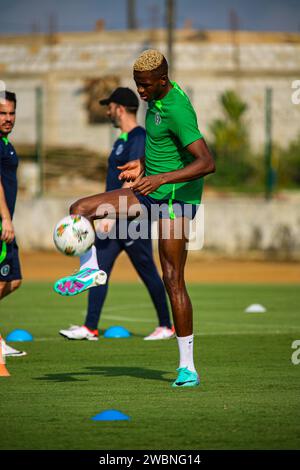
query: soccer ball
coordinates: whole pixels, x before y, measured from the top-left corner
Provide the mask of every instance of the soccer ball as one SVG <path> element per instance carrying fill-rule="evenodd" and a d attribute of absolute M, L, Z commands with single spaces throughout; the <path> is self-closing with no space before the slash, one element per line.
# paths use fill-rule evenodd
<path fill-rule="evenodd" d="M 60 220 L 57 224 L 54 230 L 53 237 L 56 247 L 59 251 L 68 256 L 81 256 L 91 248 L 95 241 L 95 232 L 90 222 L 85 217 L 78 215 L 69 215 Z"/>

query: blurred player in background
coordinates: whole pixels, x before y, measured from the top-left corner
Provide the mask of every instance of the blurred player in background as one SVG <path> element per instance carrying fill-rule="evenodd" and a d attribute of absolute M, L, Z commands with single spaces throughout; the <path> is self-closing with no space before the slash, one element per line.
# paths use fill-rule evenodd
<path fill-rule="evenodd" d="M 18 158 L 15 149 L 8 139 L 8 135 L 12 132 L 15 123 L 16 111 L 16 97 L 15 93 L 5 91 L 0 93 L 0 300 L 13 292 L 20 287 L 22 278 L 17 245 L 12 221 L 14 212 L 17 194 L 17 176 Z M 2 338 L 2 354 L 5 356 L 23 356 L 27 354 L 17 350 L 7 345 Z"/>
<path fill-rule="evenodd" d="M 96 229 L 108 234 L 114 231 L 115 237 L 97 238 L 96 245 L 98 262 L 109 277 L 116 259 L 124 249 L 148 290 L 157 312 L 159 326 L 144 340 L 158 340 L 172 338 L 175 332 L 171 324 L 164 285 L 158 273 L 153 259 L 151 233 L 147 239 L 138 238 L 134 240 L 128 235 L 126 239 L 118 238 L 119 228 L 119 223 L 111 219 L 100 220 Z M 101 100 L 99 104 L 107 106 L 107 114 L 112 124 L 121 130 L 121 134 L 115 142 L 108 160 L 108 168 L 106 182 L 106 192 L 126 187 L 131 183 L 123 182 L 119 179 L 120 170 L 116 167 L 145 156 L 145 130 L 137 124 L 136 116 L 139 104 L 138 98 L 133 91 L 128 88 L 119 87 L 106 99 Z M 77 340 L 87 339 L 92 340 L 98 340 L 98 323 L 108 288 L 107 284 L 89 289 L 88 308 L 87 315 L 83 326 L 72 326 L 68 329 L 61 330 L 60 334 L 68 339 Z M 87 261 L 89 270 L 91 265 Z"/>
<path fill-rule="evenodd" d="M 187 255 L 186 245 L 188 238 L 185 228 L 188 220 L 194 217 L 201 199 L 204 176 L 215 171 L 214 161 L 198 127 L 196 114 L 187 96 L 175 82 L 171 82 L 168 77 L 168 65 L 164 56 L 157 50 L 148 50 L 143 52 L 134 64 L 133 70 L 134 78 L 140 98 L 149 103 L 146 118 L 146 145 L 145 158 L 130 162 L 123 166 L 120 178 L 133 183 L 130 189 L 125 188 L 81 199 L 71 206 L 70 213 L 83 215 L 91 220 L 109 215 L 106 204 L 110 204 L 119 218 L 128 215 L 132 206 L 137 208 L 136 215 L 143 211 L 144 206 L 149 211 L 158 206 L 161 210 L 159 217 L 159 251 L 164 283 L 170 299 L 180 355 L 177 380 L 171 386 L 176 387 L 194 387 L 201 383 L 194 365 L 193 352 L 193 316 L 192 305 L 185 286 L 184 271 Z M 80 272 L 56 282 L 55 288 L 65 294 L 69 285 L 73 290 L 78 284 L 78 292 L 82 291 L 82 277 Z M 127 210 L 124 214 L 121 196 L 127 199 Z M 164 237 L 166 227 L 170 236 Z"/>

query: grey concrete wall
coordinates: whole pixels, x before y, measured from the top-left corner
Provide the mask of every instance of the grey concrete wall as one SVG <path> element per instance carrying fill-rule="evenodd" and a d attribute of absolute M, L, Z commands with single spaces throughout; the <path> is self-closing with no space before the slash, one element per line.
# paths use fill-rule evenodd
<path fill-rule="evenodd" d="M 231 257 L 237 257 L 243 255 L 260 254 L 272 259 L 300 259 L 300 199 L 296 197 L 291 199 L 281 200 L 275 200 L 268 202 L 259 198 L 248 198 L 206 198 L 204 205 L 204 236 L 205 240 L 203 249 Z M 66 215 L 70 204 L 71 200 L 45 198 L 23 201 L 18 201 L 15 217 L 15 226 L 20 247 L 25 250 L 46 250 L 53 249 L 52 232 L 58 220 Z"/>
<path fill-rule="evenodd" d="M 223 200 L 208 200 L 205 204 L 205 236 L 204 249 L 213 250 L 235 257 L 245 253 L 261 252 L 270 258 L 300 259 L 300 199 L 266 201 L 260 198 L 230 198 Z"/>

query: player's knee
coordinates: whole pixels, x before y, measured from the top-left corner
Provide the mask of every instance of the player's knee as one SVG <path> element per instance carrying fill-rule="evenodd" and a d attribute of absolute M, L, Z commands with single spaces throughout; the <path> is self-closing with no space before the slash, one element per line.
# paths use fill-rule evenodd
<path fill-rule="evenodd" d="M 2 299 L 13 292 L 21 286 L 22 281 L 20 280 L 13 280 L 13 281 L 2 283 L 0 285 L 0 300 Z"/>
<path fill-rule="evenodd" d="M 17 289 L 20 288 L 20 287 L 22 283 L 22 281 L 20 280 L 14 280 L 14 282 L 13 280 L 11 284 L 12 288 L 12 292 L 13 291 Z"/>
<path fill-rule="evenodd" d="M 4 285 L 0 285 L 0 300 L 4 297 L 5 283 Z"/>
<path fill-rule="evenodd" d="M 69 208 L 69 213 L 72 214 L 76 214 L 79 212 L 77 212 L 79 208 L 78 205 L 79 207 L 78 201 L 74 202 L 76 203 L 71 204 L 71 206 Z"/>
<path fill-rule="evenodd" d="M 86 213 L 86 206 L 83 200 L 78 200 L 72 204 L 69 209 L 69 213 L 72 214 L 83 215 L 83 217 Z"/>

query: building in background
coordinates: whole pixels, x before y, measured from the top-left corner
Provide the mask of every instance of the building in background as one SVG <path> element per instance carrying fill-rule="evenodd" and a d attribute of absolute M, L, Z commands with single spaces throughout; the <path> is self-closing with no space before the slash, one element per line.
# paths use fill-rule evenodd
<path fill-rule="evenodd" d="M 0 77 L 6 84 L 7 88 L 16 91 L 19 102 L 17 130 L 14 137 L 15 143 L 19 145 L 36 145 L 36 88 L 41 86 L 43 107 L 43 146 L 48 147 L 83 147 L 92 151 L 108 152 L 115 136 L 111 134 L 110 124 L 106 124 L 97 101 L 116 85 L 134 87 L 131 70 L 134 60 L 143 49 L 154 47 L 167 54 L 165 30 L 146 30 L 106 31 L 100 28 L 95 32 L 39 34 L 12 36 L 0 36 Z M 219 95 L 226 90 L 234 88 L 248 104 L 247 116 L 252 142 L 255 146 L 263 146 L 265 137 L 264 110 L 265 88 L 273 88 L 273 130 L 274 142 L 289 142 L 299 132 L 300 106 L 293 105 L 291 99 L 293 81 L 300 78 L 300 34 L 286 33 L 267 33 L 231 31 L 199 31 L 188 28 L 175 31 L 174 58 L 174 79 L 178 81 L 191 97 L 198 115 L 200 129 L 207 134 L 210 122 L 220 115 Z M 144 110 L 142 106 L 139 119 L 142 123 Z"/>

